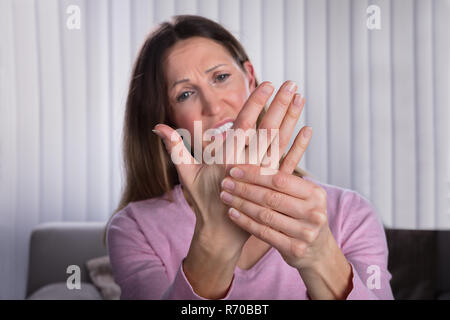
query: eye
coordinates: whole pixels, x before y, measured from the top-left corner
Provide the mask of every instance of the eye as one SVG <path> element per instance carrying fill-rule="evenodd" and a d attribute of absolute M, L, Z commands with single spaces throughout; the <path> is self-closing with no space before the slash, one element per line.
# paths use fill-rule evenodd
<path fill-rule="evenodd" d="M 226 80 L 230 75 L 230 74 L 225 73 L 223 74 L 219 74 L 216 78 L 217 81 L 222 82 Z"/>
<path fill-rule="evenodd" d="M 187 99 L 192 93 L 192 91 L 184 91 L 186 92 L 182 92 L 177 98 L 177 101 L 180 102 L 181 102 Z"/>

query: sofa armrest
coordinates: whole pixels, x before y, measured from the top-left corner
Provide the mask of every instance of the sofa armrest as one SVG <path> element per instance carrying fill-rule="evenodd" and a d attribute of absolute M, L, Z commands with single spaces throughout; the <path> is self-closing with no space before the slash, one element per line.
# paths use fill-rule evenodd
<path fill-rule="evenodd" d="M 38 225 L 32 231 L 30 239 L 30 247 L 28 269 L 28 275 L 26 297 L 27 297 L 38 289 L 46 285 L 59 282 L 66 282 L 70 274 L 65 273 L 69 265 L 79 265 L 81 272 L 80 281 L 91 283 L 88 271 L 85 264 L 87 260 L 97 257 L 107 255 L 107 250 L 102 241 L 103 232 L 106 223 L 102 222 L 52 222 Z"/>
<path fill-rule="evenodd" d="M 437 246 L 438 258 L 437 265 L 438 269 L 437 272 L 437 276 L 439 280 L 437 284 L 437 289 L 440 299 L 450 299 L 450 277 L 449 273 L 450 269 L 450 253 L 449 249 L 450 245 L 450 230 L 437 230 Z"/>

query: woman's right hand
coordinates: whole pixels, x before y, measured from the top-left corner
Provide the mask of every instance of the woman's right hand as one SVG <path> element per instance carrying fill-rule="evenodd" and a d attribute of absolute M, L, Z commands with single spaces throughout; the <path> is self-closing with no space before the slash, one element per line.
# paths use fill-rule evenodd
<path fill-rule="evenodd" d="M 163 141 L 170 156 L 174 150 L 182 152 L 181 158 L 188 159 L 187 163 L 175 163 L 179 178 L 182 186 L 188 195 L 188 201 L 193 206 L 196 217 L 196 224 L 193 236 L 212 252 L 221 252 L 229 258 L 238 256 L 250 234 L 231 221 L 227 214 L 229 207 L 223 204 L 220 198 L 221 189 L 220 184 L 227 174 L 231 166 L 230 164 L 212 164 L 198 163 L 191 155 L 184 145 L 183 141 L 175 130 L 164 124 L 158 124 L 155 128 L 155 133 L 159 135 Z M 292 81 L 287 81 L 281 87 L 264 116 L 258 129 L 279 129 L 279 153 L 280 157 L 284 152 L 294 131 L 295 125 L 303 109 L 304 101 L 296 92 L 297 87 Z M 254 128 L 259 115 L 272 94 L 273 88 L 270 83 L 264 82 L 254 90 L 246 102 L 235 120 L 233 128 L 235 130 L 239 128 L 245 131 Z M 248 146 L 244 146 L 243 150 L 233 149 L 234 154 L 248 154 Z M 235 159 L 233 154 L 231 159 Z"/>

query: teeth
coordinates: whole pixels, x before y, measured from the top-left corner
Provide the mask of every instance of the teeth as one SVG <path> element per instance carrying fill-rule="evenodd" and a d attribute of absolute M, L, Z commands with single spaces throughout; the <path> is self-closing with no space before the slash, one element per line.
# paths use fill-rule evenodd
<path fill-rule="evenodd" d="M 214 133 L 214 135 L 220 134 L 226 131 L 232 127 L 234 123 L 232 122 L 228 122 L 226 123 L 221 126 L 217 128 L 215 128 Z"/>

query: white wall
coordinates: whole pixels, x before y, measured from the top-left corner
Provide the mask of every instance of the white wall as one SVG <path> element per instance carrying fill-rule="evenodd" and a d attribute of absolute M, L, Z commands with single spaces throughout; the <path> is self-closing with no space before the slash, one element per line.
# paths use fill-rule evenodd
<path fill-rule="evenodd" d="M 313 127 L 313 138 L 302 164 L 321 181 L 356 190 L 371 200 L 388 227 L 425 229 L 450 227 L 448 158 L 449 140 L 450 0 L 422 1 L 418 0 L 376 1 L 354 0 L 113 0 L 0 0 L 0 284 L 0 298 L 20 298 L 24 296 L 30 231 L 36 224 L 47 221 L 105 221 L 117 204 L 121 190 L 120 141 L 123 114 L 130 69 L 138 48 L 151 28 L 174 14 L 197 13 L 221 22 L 240 39 L 246 48 L 261 80 L 269 80 L 280 86 L 284 79 L 296 80 L 307 101 L 298 129 L 306 123 Z M 381 7 L 381 30 L 368 30 L 366 9 L 371 3 Z M 68 5 L 77 5 L 81 10 L 81 30 L 69 30 L 66 26 Z"/>

